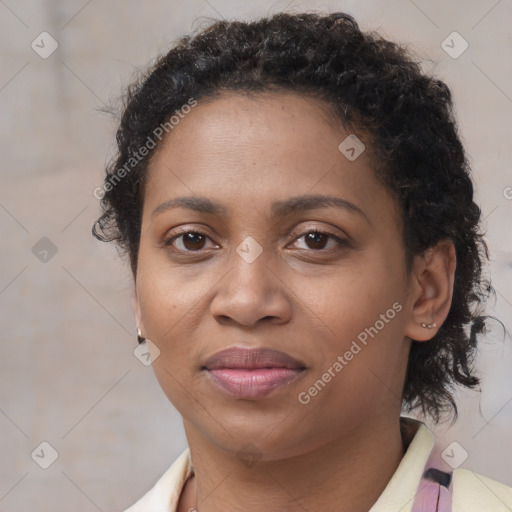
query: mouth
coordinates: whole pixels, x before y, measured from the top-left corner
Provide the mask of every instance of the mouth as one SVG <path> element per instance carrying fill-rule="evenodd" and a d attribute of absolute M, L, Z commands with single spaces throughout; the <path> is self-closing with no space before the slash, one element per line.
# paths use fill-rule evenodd
<path fill-rule="evenodd" d="M 285 353 L 268 348 L 251 349 L 240 347 L 232 347 L 216 353 L 207 360 L 202 368 L 207 374 L 212 384 L 225 393 L 234 398 L 254 400 L 266 396 L 277 388 L 282 388 L 285 384 L 289 384 L 299 378 L 306 368 L 304 363 Z"/>

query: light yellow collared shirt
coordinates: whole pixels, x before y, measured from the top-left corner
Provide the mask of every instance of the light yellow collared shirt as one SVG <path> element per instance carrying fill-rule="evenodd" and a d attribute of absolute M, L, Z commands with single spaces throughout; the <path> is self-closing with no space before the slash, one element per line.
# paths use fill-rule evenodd
<path fill-rule="evenodd" d="M 424 424 L 418 421 L 402 418 L 401 422 L 413 427 L 407 449 L 398 467 L 382 493 L 369 512 L 411 512 L 415 496 L 427 462 L 434 446 L 434 439 L 432 434 Z M 458 469 L 453 472 L 453 487 L 452 512 L 512 512 L 512 488 L 494 480 L 464 469 Z M 142 498 L 124 512 L 176 512 L 180 496 L 186 481 L 194 472 L 189 448 L 187 448 L 157 482 Z"/>

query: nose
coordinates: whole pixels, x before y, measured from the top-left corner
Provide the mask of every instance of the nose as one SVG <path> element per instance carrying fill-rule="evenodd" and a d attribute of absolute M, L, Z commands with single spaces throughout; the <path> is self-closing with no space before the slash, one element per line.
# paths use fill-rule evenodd
<path fill-rule="evenodd" d="M 292 314 L 292 305 L 290 288 L 284 281 L 264 250 L 260 255 L 253 260 L 244 257 L 235 252 L 229 263 L 230 270 L 219 283 L 217 292 L 213 298 L 210 307 L 211 314 L 218 321 L 225 324 L 232 323 L 248 327 L 253 327 L 259 322 L 264 320 L 279 324 L 289 322 Z"/>

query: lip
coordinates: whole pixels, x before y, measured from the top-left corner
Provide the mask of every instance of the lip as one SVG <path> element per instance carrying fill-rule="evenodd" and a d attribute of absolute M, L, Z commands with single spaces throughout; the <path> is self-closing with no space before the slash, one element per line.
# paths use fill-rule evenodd
<path fill-rule="evenodd" d="M 207 370 L 226 368 L 237 369 L 279 368 L 296 369 L 305 368 L 305 364 L 301 361 L 283 352 L 266 347 L 256 348 L 238 347 L 234 346 L 217 352 L 210 357 L 205 361 L 204 366 Z"/>
<path fill-rule="evenodd" d="M 232 397 L 243 399 L 256 399 L 264 397 L 276 389 L 294 381 L 302 374 L 306 367 L 303 362 L 294 358 L 286 353 L 265 347 L 261 348 L 230 347 L 216 353 L 206 360 L 202 369 L 206 371 L 212 383 Z"/>

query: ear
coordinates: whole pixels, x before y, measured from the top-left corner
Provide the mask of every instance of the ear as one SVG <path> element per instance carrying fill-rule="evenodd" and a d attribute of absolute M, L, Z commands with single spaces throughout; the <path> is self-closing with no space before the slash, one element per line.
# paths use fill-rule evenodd
<path fill-rule="evenodd" d="M 140 307 L 137 293 L 136 288 L 136 286 L 134 286 L 132 294 L 132 306 L 135 318 L 137 328 L 141 329 L 143 336 L 145 331 L 144 328 L 142 321 Z"/>
<path fill-rule="evenodd" d="M 411 300 L 412 308 L 410 317 L 406 325 L 405 335 L 416 341 L 425 341 L 431 339 L 436 334 L 448 315 L 451 306 L 456 265 L 456 255 L 454 243 L 449 239 L 442 239 L 437 245 L 426 250 L 424 254 L 416 260 L 412 275 L 411 289 Z M 436 327 L 430 328 L 422 327 L 420 323 L 431 324 L 435 323 Z"/>

